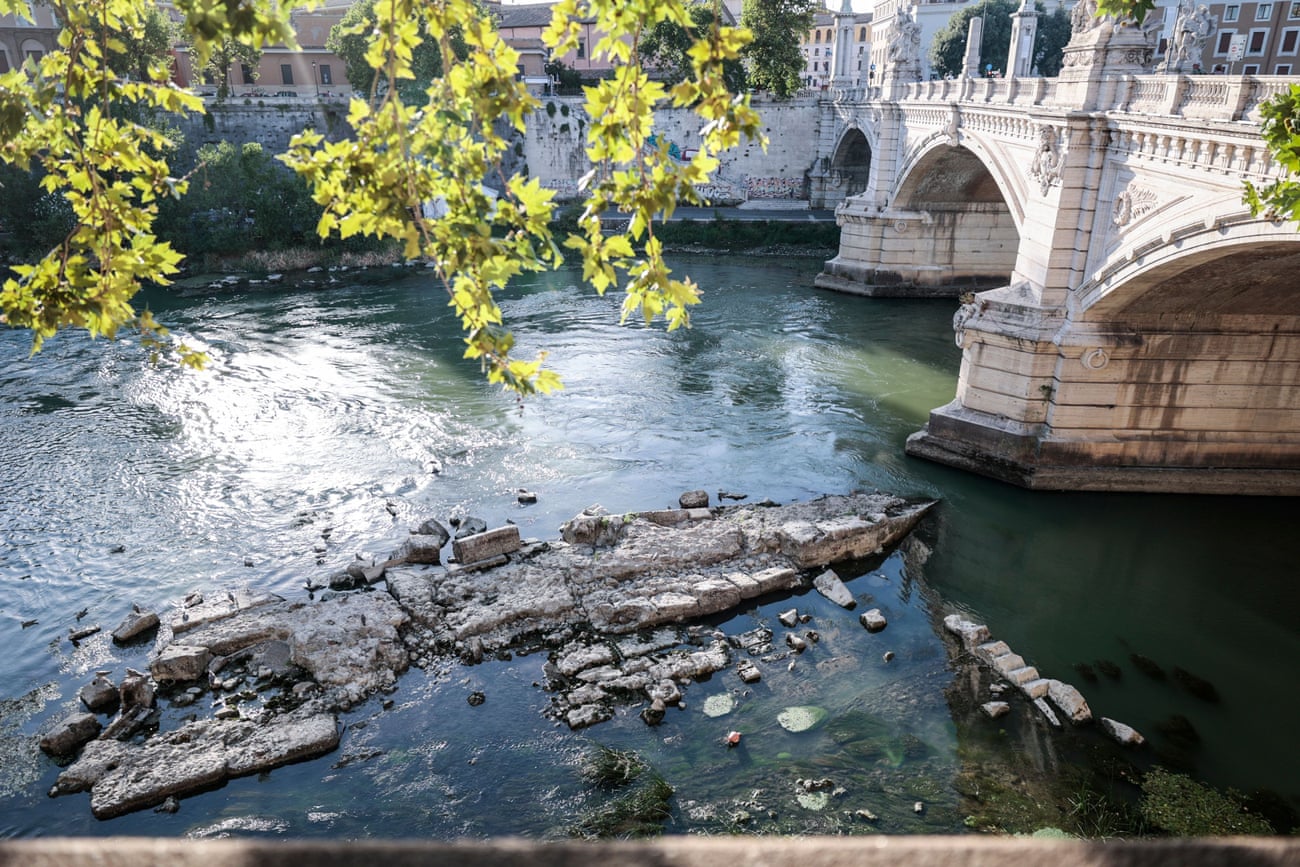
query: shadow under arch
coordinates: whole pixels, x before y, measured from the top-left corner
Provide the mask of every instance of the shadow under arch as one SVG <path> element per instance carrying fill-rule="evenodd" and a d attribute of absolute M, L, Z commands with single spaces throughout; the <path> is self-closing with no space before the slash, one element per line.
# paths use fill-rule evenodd
<path fill-rule="evenodd" d="M 836 148 L 831 161 L 831 184 L 841 189 L 845 198 L 864 192 L 868 187 L 872 165 L 872 149 L 869 141 L 862 131 L 856 127 L 850 127 L 845 132 Z"/>

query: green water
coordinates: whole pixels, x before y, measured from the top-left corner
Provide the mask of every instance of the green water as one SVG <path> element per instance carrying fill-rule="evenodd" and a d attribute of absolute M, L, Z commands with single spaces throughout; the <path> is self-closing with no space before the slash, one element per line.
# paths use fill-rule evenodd
<path fill-rule="evenodd" d="M 1300 757 L 1286 733 L 1299 705 L 1294 673 L 1300 661 L 1295 500 L 1029 493 L 903 455 L 903 440 L 953 394 L 959 357 L 951 336 L 951 302 L 854 299 L 809 289 L 820 262 L 682 260 L 706 293 L 689 332 L 618 326 L 618 301 L 574 288 L 575 274 L 552 274 L 512 290 L 502 305 L 526 352 L 545 347 L 567 390 L 523 406 L 485 386 L 466 362 L 442 291 L 421 273 L 397 269 L 336 277 L 326 288 L 150 297 L 159 319 L 213 353 L 211 369 L 194 375 L 145 365 L 133 348 L 62 336 L 32 360 L 23 334 L 0 333 L 0 628 L 11 650 L 0 663 L 0 835 L 109 834 L 430 837 L 512 834 L 562 836 L 580 814 L 609 798 L 583 782 L 577 768 L 593 743 L 638 751 L 675 789 L 668 832 L 960 832 L 971 807 L 962 780 L 976 755 L 994 774 L 1063 777 L 1101 747 L 1051 741 L 1026 723 L 982 725 L 954 695 L 954 674 L 934 623 L 955 611 L 982 622 L 1047 675 L 1076 683 L 1097 713 L 1134 725 L 1153 741 L 1136 762 L 1164 761 L 1214 784 L 1300 797 Z M 764 663 L 764 681 L 747 688 L 729 671 L 684 688 L 686 707 L 650 729 L 629 705 L 611 721 L 574 734 L 549 718 L 543 653 L 406 674 L 386 711 L 377 699 L 350 713 L 339 752 L 184 800 L 174 816 L 145 812 L 104 823 L 92 819 L 85 796 L 45 798 L 58 768 L 33 747 L 37 732 L 76 707 L 76 690 L 99 668 L 144 667 L 150 648 L 114 648 L 105 633 L 74 646 L 65 639 L 77 612 L 111 630 L 133 602 L 164 609 L 191 591 L 246 585 L 300 599 L 304 583 L 361 553 L 386 554 L 422 518 L 465 511 L 546 539 L 564 519 L 597 502 L 614 512 L 663 507 L 694 487 L 786 501 L 862 487 L 943 498 L 922 533 L 932 551 L 924 566 L 896 554 L 845 574 L 856 597 L 888 612 L 890 627 L 875 636 L 814 593 L 773 600 L 708 625 L 732 636 L 774 622 L 777 611 L 798 606 L 822 638 L 802 655 Z M 1221 699 L 1212 704 L 1133 667 L 1132 652 L 1212 681 Z M 811 732 L 787 733 L 775 718 L 795 704 L 823 707 L 827 719 Z M 797 780 L 826 778 L 842 793 L 801 801 Z M 1086 682 L 1075 664 L 1114 661 L 1122 677 Z M 1175 714 L 1192 722 L 1199 741 L 1166 737 L 1160 727 Z M 725 717 L 705 716 L 705 699 L 727 692 L 737 705 Z M 535 506 L 515 502 L 517 488 L 539 492 Z M 332 527 L 326 553 L 315 552 L 323 524 Z M 740 747 L 721 745 L 730 730 L 743 733 Z M 481 708 L 465 702 L 474 689 L 488 696 Z"/>

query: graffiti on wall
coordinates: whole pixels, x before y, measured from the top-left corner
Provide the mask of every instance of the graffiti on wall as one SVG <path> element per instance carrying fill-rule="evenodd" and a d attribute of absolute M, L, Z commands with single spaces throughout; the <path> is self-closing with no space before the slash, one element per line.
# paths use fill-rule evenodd
<path fill-rule="evenodd" d="M 752 199 L 798 199 L 803 198 L 803 185 L 803 178 L 772 177 L 748 177 L 745 182 L 747 198 Z"/>

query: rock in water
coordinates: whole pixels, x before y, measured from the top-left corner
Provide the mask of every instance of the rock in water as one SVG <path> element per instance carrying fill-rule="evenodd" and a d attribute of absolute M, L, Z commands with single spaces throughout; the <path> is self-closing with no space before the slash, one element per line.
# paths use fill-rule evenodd
<path fill-rule="evenodd" d="M 847 609 L 852 609 L 856 604 L 852 594 L 833 570 L 828 569 L 814 578 L 813 583 L 815 588 L 824 596 L 831 601 Z"/>
<path fill-rule="evenodd" d="M 81 713 L 68 716 L 62 720 L 48 733 L 40 739 L 39 745 L 41 750 L 52 756 L 69 756 L 74 754 L 78 748 L 95 738 L 101 730 L 101 725 L 95 715 L 90 713 Z"/>
<path fill-rule="evenodd" d="M 861 614 L 859 619 L 868 632 L 875 633 L 884 630 L 887 626 L 887 619 L 877 607 Z"/>
<path fill-rule="evenodd" d="M 679 504 L 682 509 L 688 509 L 707 508 L 709 504 L 709 496 L 706 490 L 693 490 L 681 494 L 679 498 Z"/>
<path fill-rule="evenodd" d="M 138 637 L 151 630 L 156 629 L 159 625 L 159 617 L 155 612 L 142 610 L 133 606 L 133 610 L 111 634 L 114 642 L 123 643 Z"/>

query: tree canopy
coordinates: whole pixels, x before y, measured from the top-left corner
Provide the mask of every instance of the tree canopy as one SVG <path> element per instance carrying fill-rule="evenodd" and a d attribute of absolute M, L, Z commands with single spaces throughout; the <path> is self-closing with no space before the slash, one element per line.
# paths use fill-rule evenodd
<path fill-rule="evenodd" d="M 523 176 L 502 177 L 499 167 L 507 146 L 502 127 L 521 130 L 538 103 L 516 79 L 517 54 L 497 33 L 490 15 L 472 0 L 378 0 L 365 57 L 381 84 L 348 107 L 352 139 L 330 143 L 312 129 L 297 136 L 282 160 L 309 182 L 321 209 L 317 233 L 397 239 L 408 256 L 432 263 L 466 332 L 465 357 L 479 361 L 488 379 L 520 393 L 553 390 L 560 383 L 538 358 L 520 361 L 494 296 L 514 275 L 560 265 L 562 248 L 550 229 L 553 193 Z M 123 328 L 135 328 L 155 351 L 169 346 L 165 329 L 130 303 L 145 281 L 167 284 L 182 256 L 154 233 L 160 199 L 185 193 L 189 182 L 171 175 L 164 134 L 122 119 L 140 106 L 167 112 L 203 111 L 201 99 L 172 85 L 162 64 L 149 65 L 147 82 L 128 81 L 106 61 L 127 51 L 127 37 L 143 30 L 150 0 L 45 0 L 62 24 L 58 50 L 0 77 L 0 160 L 23 168 L 40 167 L 42 188 L 70 205 L 72 226 L 38 262 L 14 267 L 0 290 L 0 323 L 32 330 L 35 348 L 63 327 L 111 337 Z M 624 291 L 623 317 L 664 318 L 670 329 L 685 325 L 700 293 L 692 281 L 675 276 L 665 262 L 654 224 L 680 201 L 696 201 L 695 185 L 708 183 L 723 150 L 763 136 L 748 97 L 737 97 L 725 87 L 725 64 L 738 60 L 749 32 L 717 24 L 695 28 L 688 76 L 671 87 L 650 79 L 637 46 L 642 36 L 662 22 L 694 27 L 684 0 L 560 0 L 543 39 L 558 57 L 576 48 L 584 20 L 601 32 L 589 56 L 612 61 L 615 74 L 587 91 L 587 153 L 595 167 L 580 183 L 587 197 L 576 232 L 562 243 L 582 255 L 585 279 L 599 292 L 620 284 Z M 230 40 L 249 47 L 295 43 L 289 17 L 294 6 L 269 0 L 177 0 L 198 66 L 203 66 Z M 699 149 L 689 161 L 676 160 L 654 142 L 654 108 L 669 104 L 693 109 L 701 124 Z M 416 51 L 433 45 L 443 72 L 414 97 L 399 86 L 417 79 Z M 31 19 L 28 0 L 0 0 L 0 11 Z M 628 218 L 625 231 L 607 236 L 603 220 L 615 212 Z M 446 204 L 443 216 L 431 217 L 423 206 L 436 201 Z M 203 357 L 178 346 L 182 360 L 199 365 Z"/>
<path fill-rule="evenodd" d="M 754 88 L 768 91 L 779 98 L 788 98 L 801 88 L 805 60 L 800 49 L 800 40 L 812 27 L 815 13 L 825 9 L 819 0 L 743 0 L 741 24 L 752 32 L 753 38 L 744 51 L 749 83 Z"/>
<path fill-rule="evenodd" d="M 648 31 L 641 43 L 641 52 L 647 63 L 665 83 L 675 84 L 687 78 L 691 71 L 690 51 L 697 31 L 713 27 L 716 22 L 715 11 L 711 3 L 701 0 L 689 0 L 688 9 L 691 25 L 683 26 L 669 20 L 661 21 Z M 728 89 L 735 93 L 740 93 L 747 89 L 747 76 L 744 63 L 739 59 L 724 62 L 724 79 Z"/>
<path fill-rule="evenodd" d="M 1020 4 L 1014 0 L 983 0 L 976 5 L 964 8 L 953 14 L 943 28 L 937 32 L 931 46 L 931 66 L 937 74 L 958 76 L 962 73 L 969 32 L 970 20 L 983 17 L 980 57 L 981 71 L 991 65 L 992 69 L 1005 71 L 1007 67 L 1012 25 L 1011 15 L 1018 11 Z M 1036 3 L 1039 19 L 1033 47 L 1034 66 L 1042 76 L 1054 76 L 1059 72 L 1064 48 L 1070 39 L 1071 31 L 1068 13 L 1059 7 L 1051 14 L 1046 13 L 1041 3 Z"/>
<path fill-rule="evenodd" d="M 379 0 L 359 0 L 350 6 L 338 25 L 332 28 L 326 42 L 326 48 L 338 56 L 345 63 L 345 76 L 355 92 L 369 94 L 377 87 L 387 86 L 386 78 L 369 62 L 368 55 L 371 37 L 378 20 L 376 5 Z M 413 47 L 410 62 L 413 77 L 399 82 L 403 98 L 408 102 L 416 101 L 425 88 L 436 78 L 442 75 L 441 54 L 437 43 L 422 32 L 420 42 Z M 451 36 L 453 50 L 461 60 L 466 56 L 466 46 L 458 28 L 453 28 Z"/>

